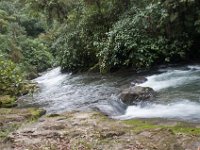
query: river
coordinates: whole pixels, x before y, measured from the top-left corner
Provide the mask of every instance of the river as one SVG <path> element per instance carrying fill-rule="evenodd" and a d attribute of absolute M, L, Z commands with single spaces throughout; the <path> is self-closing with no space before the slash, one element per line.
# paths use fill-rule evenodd
<path fill-rule="evenodd" d="M 200 122 L 200 65 L 193 65 L 189 66 L 185 66 L 162 69 L 155 70 L 154 73 L 143 74 L 147 79 L 147 81 L 137 86 L 149 87 L 153 88 L 157 93 L 155 100 L 150 102 L 141 102 L 133 106 L 127 106 L 122 103 L 119 98 L 120 92 L 125 88 L 129 87 L 134 80 L 140 76 L 140 74 L 136 74 L 132 72 L 120 73 L 115 73 L 103 76 L 99 74 L 91 73 L 89 74 L 85 73 L 73 75 L 68 73 L 62 74 L 59 67 L 51 70 L 45 73 L 34 81 L 39 83 L 40 90 L 32 95 L 21 97 L 20 101 L 21 103 L 20 107 L 26 107 L 30 106 L 41 107 L 48 111 L 46 113 L 60 113 L 68 111 L 84 111 L 97 110 L 102 112 L 113 118 L 118 119 L 143 118 L 165 118 Z"/>

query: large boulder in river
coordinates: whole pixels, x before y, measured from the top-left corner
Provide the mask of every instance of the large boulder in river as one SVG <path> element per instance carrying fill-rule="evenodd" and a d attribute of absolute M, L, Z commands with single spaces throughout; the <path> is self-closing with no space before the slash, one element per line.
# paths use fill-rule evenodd
<path fill-rule="evenodd" d="M 123 90 L 120 96 L 120 98 L 122 101 L 124 103 L 128 105 L 131 105 L 137 102 L 151 100 L 153 99 L 155 95 L 155 91 L 151 88 L 149 87 L 145 87 L 136 86 L 128 88 L 124 90 Z"/>

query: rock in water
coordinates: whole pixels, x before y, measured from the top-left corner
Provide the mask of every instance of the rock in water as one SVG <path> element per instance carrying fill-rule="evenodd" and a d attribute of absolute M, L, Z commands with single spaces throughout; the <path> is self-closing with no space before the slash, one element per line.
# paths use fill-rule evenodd
<path fill-rule="evenodd" d="M 147 78 L 140 76 L 141 77 L 137 77 L 131 84 L 133 86 L 137 86 L 135 85 L 139 84 L 143 83 L 147 81 Z"/>
<path fill-rule="evenodd" d="M 122 92 L 120 96 L 120 98 L 122 101 L 124 103 L 128 105 L 131 105 L 136 103 L 137 102 L 151 100 L 153 99 L 155 95 L 155 91 L 151 88 L 150 87 L 146 87 L 134 86 L 136 87 L 131 87 L 124 90 Z"/>

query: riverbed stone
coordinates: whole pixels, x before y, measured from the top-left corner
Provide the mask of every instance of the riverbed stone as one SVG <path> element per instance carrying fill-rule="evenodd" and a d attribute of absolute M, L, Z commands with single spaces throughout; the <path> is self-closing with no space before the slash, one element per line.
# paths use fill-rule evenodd
<path fill-rule="evenodd" d="M 8 137 L 10 133 L 15 131 L 16 130 L 21 126 L 23 126 L 29 123 L 30 122 L 36 121 L 37 119 L 38 118 L 44 114 L 45 110 L 37 108 L 28 108 L 24 109 L 14 108 L 0 108 L 0 150 L 12 150 L 12 147 L 8 141 L 9 139 L 9 137 Z"/>
<path fill-rule="evenodd" d="M 126 120 L 126 121 L 110 119 L 100 113 L 96 112 L 67 112 L 54 117 L 43 116 L 44 122 L 36 122 L 32 124 L 28 124 L 20 128 L 16 131 L 9 135 L 10 146 L 15 150 L 28 149 L 34 150 L 53 149 L 64 150 L 73 149 L 92 150 L 97 149 L 126 150 L 132 149 L 137 150 L 145 149 L 150 150 L 156 149 L 159 150 L 185 150 L 183 149 L 197 150 L 198 146 L 199 146 L 200 136 L 199 128 L 188 128 L 188 126 L 179 128 L 178 126 L 174 126 L 166 127 L 155 124 L 150 120 Z M 181 124 L 179 122 L 179 127 Z"/>
<path fill-rule="evenodd" d="M 129 105 L 131 105 L 141 101 L 148 101 L 153 99 L 155 95 L 155 91 L 152 88 L 148 87 L 135 86 L 133 87 L 128 88 L 124 90 L 123 90 L 120 96 L 121 101 L 126 104 Z"/>

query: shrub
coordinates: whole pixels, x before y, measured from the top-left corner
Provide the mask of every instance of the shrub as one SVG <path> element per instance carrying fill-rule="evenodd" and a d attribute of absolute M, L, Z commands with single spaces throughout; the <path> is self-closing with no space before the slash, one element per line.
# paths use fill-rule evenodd
<path fill-rule="evenodd" d="M 101 72 L 107 72 L 112 68 L 129 67 L 133 67 L 137 69 L 144 68 L 149 68 L 154 64 L 160 62 L 171 62 L 183 59 L 191 45 L 191 42 L 187 34 L 183 33 L 170 37 L 167 36 L 165 31 L 163 30 L 168 22 L 168 16 L 167 11 L 162 7 L 161 3 L 157 3 L 149 5 L 143 9 L 139 9 L 134 7 L 124 14 L 118 22 L 113 25 L 113 26 L 107 34 L 108 40 L 102 44 L 102 49 L 98 55 L 100 60 L 100 64 Z"/>
<path fill-rule="evenodd" d="M 22 49 L 22 52 L 24 56 L 24 61 L 28 64 L 36 68 L 37 71 L 40 72 L 45 70 L 51 67 L 53 58 L 52 59 L 52 55 L 49 51 L 48 47 L 38 39 L 26 39 L 26 40 L 21 42 L 20 44 Z"/>
<path fill-rule="evenodd" d="M 0 59 L 0 94 L 9 94 L 14 95 L 18 94 L 20 89 L 19 88 L 21 81 L 22 83 L 23 78 L 21 73 L 19 69 L 20 68 L 17 68 L 16 64 L 15 64 L 11 61 L 7 59 L 5 59 L 1 54 Z"/>

